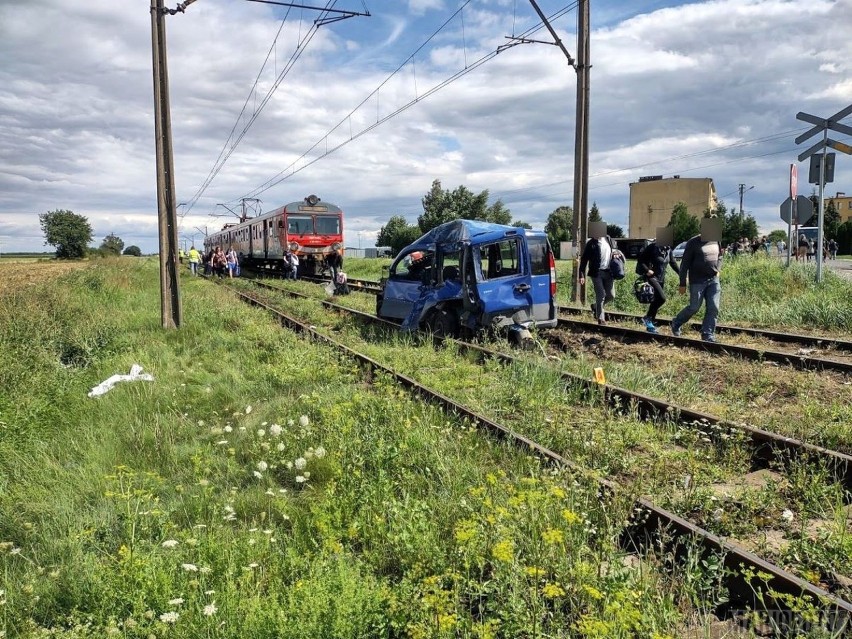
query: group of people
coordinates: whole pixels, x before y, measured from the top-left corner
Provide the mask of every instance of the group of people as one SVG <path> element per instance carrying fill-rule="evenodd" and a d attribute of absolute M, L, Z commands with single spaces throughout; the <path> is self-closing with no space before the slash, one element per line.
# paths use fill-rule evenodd
<path fill-rule="evenodd" d="M 231 278 L 240 275 L 240 260 L 235 250 L 231 246 L 226 253 L 220 245 L 213 247 L 205 254 L 200 253 L 193 244 L 188 253 L 189 265 L 192 275 L 197 276 L 200 268 L 204 276 L 215 276 L 221 278 L 227 276 Z"/>
<path fill-rule="evenodd" d="M 658 238 L 645 246 L 638 256 L 636 271 L 638 277 L 653 289 L 653 297 L 642 320 L 648 332 L 657 333 L 656 315 L 667 299 L 664 290 L 667 269 L 671 267 L 679 277 L 679 292 L 685 295 L 688 281 L 689 287 L 689 303 L 676 315 L 671 324 L 672 335 L 680 336 L 682 327 L 698 312 L 703 303 L 706 307 L 700 335 L 705 342 L 716 342 L 715 331 L 721 295 L 721 288 L 719 276 L 723 254 L 720 242 L 712 238 L 714 234 L 708 231 L 693 237 L 687 241 L 680 266 L 674 259 L 672 249 L 669 229 L 658 229 Z M 615 295 L 612 271 L 613 258 L 624 259 L 606 234 L 589 240 L 584 248 L 579 265 L 580 284 L 584 284 L 587 272 L 594 285 L 595 301 L 592 309 L 599 325 L 607 324 L 603 305 L 614 300 Z"/>
<path fill-rule="evenodd" d="M 795 256 L 797 261 L 810 261 L 816 257 L 816 242 L 804 234 L 799 234 L 797 250 Z M 823 237 L 823 260 L 836 259 L 839 246 L 835 239 L 830 239 L 827 241 Z"/>

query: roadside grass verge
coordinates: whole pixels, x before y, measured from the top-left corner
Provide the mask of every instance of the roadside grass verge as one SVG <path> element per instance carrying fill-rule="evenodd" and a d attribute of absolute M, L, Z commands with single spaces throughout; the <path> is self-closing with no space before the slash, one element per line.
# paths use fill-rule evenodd
<path fill-rule="evenodd" d="M 630 499 L 601 504 L 595 484 L 540 465 L 534 457 L 495 441 L 407 395 L 379 375 L 368 385 L 354 364 L 289 332 L 206 281 L 183 279 L 184 327 L 170 332 L 160 328 L 157 266 L 154 260 L 105 261 L 57 280 L 15 291 L 0 322 L 0 628 L 6 637 L 329 637 L 534 637 L 580 635 L 590 637 L 674 637 L 688 618 L 699 625 L 722 594 L 697 559 L 674 579 L 663 578 L 655 565 L 673 561 L 664 556 L 639 564 L 625 563 L 616 543 L 630 511 Z M 86 398 L 86 391 L 114 373 L 125 373 L 137 362 L 156 379 L 122 383 L 100 398 Z"/>

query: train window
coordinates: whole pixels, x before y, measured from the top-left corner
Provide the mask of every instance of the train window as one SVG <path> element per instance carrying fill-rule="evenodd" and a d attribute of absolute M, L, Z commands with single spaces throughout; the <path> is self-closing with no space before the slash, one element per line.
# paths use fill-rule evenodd
<path fill-rule="evenodd" d="M 284 227 L 284 223 L 283 219 L 279 219 L 278 222 L 278 226 L 279 228 L 283 228 Z"/>
<path fill-rule="evenodd" d="M 288 225 L 287 229 L 289 234 L 300 235 L 313 233 L 313 219 L 309 216 L 289 215 L 287 219 Z"/>
<path fill-rule="evenodd" d="M 326 235 L 336 235 L 340 234 L 340 219 L 336 216 L 316 216 L 316 233 Z"/>

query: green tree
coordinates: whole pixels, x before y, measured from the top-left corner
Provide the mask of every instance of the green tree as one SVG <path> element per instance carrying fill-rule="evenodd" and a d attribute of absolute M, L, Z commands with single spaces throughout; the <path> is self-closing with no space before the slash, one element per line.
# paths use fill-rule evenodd
<path fill-rule="evenodd" d="M 838 226 L 836 240 L 839 246 L 838 254 L 845 255 L 852 254 L 852 219 L 851 219 Z"/>
<path fill-rule="evenodd" d="M 511 226 L 519 228 L 522 228 L 531 230 L 534 227 L 525 221 L 517 220 L 513 222 L 512 221 Z"/>
<path fill-rule="evenodd" d="M 833 200 L 830 199 L 824 202 L 824 234 L 826 238 L 830 237 L 834 237 L 837 233 L 840 222 L 840 215 Z M 811 217 L 802 224 L 802 226 L 817 226 L 819 214 L 819 197 L 815 191 L 809 198 L 813 204 L 813 213 Z"/>
<path fill-rule="evenodd" d="M 502 200 L 498 199 L 492 205 L 487 208 L 485 220 L 491 222 L 498 224 L 509 225 L 512 219 L 512 215 L 510 210 L 506 208 Z M 489 192 L 485 191 L 483 192 L 487 194 Z"/>
<path fill-rule="evenodd" d="M 788 236 L 787 231 L 782 229 L 777 229 L 770 232 L 767 237 L 768 240 L 773 243 L 777 243 L 778 241 L 782 241 L 787 242 Z"/>
<path fill-rule="evenodd" d="M 672 227 L 673 231 L 675 245 L 687 240 L 700 232 L 700 224 L 699 220 L 688 212 L 687 205 L 683 202 L 678 202 L 673 208 L 671 217 L 667 226 Z"/>
<path fill-rule="evenodd" d="M 567 241 L 571 241 L 573 237 L 573 209 L 568 206 L 560 206 L 549 214 L 545 227 L 545 231 L 548 237 L 550 243 L 554 250 L 559 253 L 560 242 Z"/>
<path fill-rule="evenodd" d="M 376 246 L 390 246 L 394 255 L 405 247 L 417 239 L 421 234 L 419 226 L 415 225 L 409 225 L 406 220 L 402 215 L 397 215 L 390 218 L 387 224 L 380 228 L 376 242 Z"/>
<path fill-rule="evenodd" d="M 489 193 L 486 189 L 476 195 L 462 184 L 451 192 L 442 188 L 440 180 L 435 179 L 429 191 L 422 200 L 424 213 L 418 217 L 418 226 L 423 234 L 441 224 L 458 219 L 465 219 L 486 221 L 503 224 L 509 224 L 511 220 L 511 214 L 500 199 L 489 207 L 488 202 Z"/>
<path fill-rule="evenodd" d="M 607 234 L 612 238 L 621 238 L 625 237 L 624 232 L 621 226 L 614 224 L 607 224 Z"/>
<path fill-rule="evenodd" d="M 56 210 L 39 215 L 40 224 L 45 236 L 45 244 L 56 247 L 56 257 L 62 259 L 78 259 L 85 256 L 87 246 L 92 239 L 92 229 L 86 217 L 81 216 L 67 210 Z"/>
<path fill-rule="evenodd" d="M 134 257 L 141 257 L 142 253 L 140 248 L 136 245 L 132 245 L 125 248 L 122 255 L 136 256 Z"/>
<path fill-rule="evenodd" d="M 106 255 L 113 255 L 115 256 L 120 255 L 124 247 L 124 242 L 118 236 L 113 233 L 111 233 L 105 237 L 99 249 Z"/>
<path fill-rule="evenodd" d="M 596 202 L 593 202 L 588 218 L 588 222 L 603 221 L 598 208 Z"/>

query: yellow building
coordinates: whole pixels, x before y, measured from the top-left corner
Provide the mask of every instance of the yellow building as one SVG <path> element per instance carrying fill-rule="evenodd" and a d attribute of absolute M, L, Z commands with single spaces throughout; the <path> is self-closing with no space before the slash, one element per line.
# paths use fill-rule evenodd
<path fill-rule="evenodd" d="M 836 209 L 840 217 L 840 224 L 852 220 L 852 196 L 848 196 L 843 192 L 837 192 L 835 196 L 836 197 L 826 198 L 826 206 L 828 206 L 828 202 L 833 202 Z"/>
<path fill-rule="evenodd" d="M 717 203 L 715 187 L 712 178 L 682 178 L 678 175 L 667 179 L 660 176 L 640 177 L 638 182 L 630 183 L 629 238 L 654 238 L 657 228 L 666 226 L 670 221 L 672 210 L 677 203 L 682 202 L 687 205 L 688 212 L 698 218 L 702 217 L 706 209 L 715 210 Z"/>

